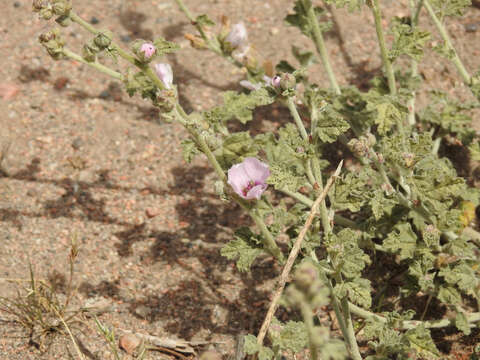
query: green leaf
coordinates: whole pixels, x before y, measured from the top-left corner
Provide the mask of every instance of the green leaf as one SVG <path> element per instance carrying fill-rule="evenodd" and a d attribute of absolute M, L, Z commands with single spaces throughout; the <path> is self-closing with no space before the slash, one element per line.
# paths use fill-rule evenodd
<path fill-rule="evenodd" d="M 237 119 L 243 124 L 244 124 L 252 120 L 252 115 L 253 111 L 256 107 L 270 104 L 275 100 L 264 87 L 248 94 L 242 94 L 232 91 L 227 91 L 223 93 L 224 105 L 220 106 L 208 111 L 204 112 L 204 117 L 206 121 L 212 124 L 225 122 L 232 119 Z"/>
<path fill-rule="evenodd" d="M 360 10 L 361 6 L 365 4 L 365 0 L 326 0 L 325 2 L 328 4 L 333 4 L 338 8 L 342 8 L 348 5 L 348 9 L 351 13 L 352 12 L 356 10 Z"/>
<path fill-rule="evenodd" d="M 371 288 L 370 281 L 366 279 L 360 278 L 356 278 L 352 281 L 345 281 L 335 286 L 334 291 L 335 296 L 341 299 L 347 296 L 350 301 L 356 304 L 365 308 L 370 308 L 372 300 L 371 295 Z"/>
<path fill-rule="evenodd" d="M 278 347 L 281 349 L 288 349 L 294 353 L 298 353 L 304 349 L 308 344 L 308 334 L 305 323 L 301 322 L 289 321 L 285 324 L 283 324 L 275 318 L 274 318 L 270 327 L 269 333 L 272 339 L 272 344 L 274 348 Z M 274 331 L 279 328 L 281 331 Z"/>
<path fill-rule="evenodd" d="M 383 245 L 385 249 L 394 253 L 398 253 L 401 260 L 413 258 L 414 254 L 415 254 L 417 237 L 409 223 L 395 225 L 394 229 L 383 242 Z"/>
<path fill-rule="evenodd" d="M 332 265 L 336 271 L 341 271 L 346 278 L 356 278 L 360 277 L 361 272 L 370 261 L 369 256 L 360 248 L 358 244 L 361 234 L 361 232 L 347 228 L 342 230 L 337 234 L 330 235 L 330 238 L 326 239 L 325 243 L 330 259 Z M 363 283 L 359 283 L 359 285 L 366 285 Z"/>
<path fill-rule="evenodd" d="M 312 38 L 313 29 L 313 25 L 310 20 L 308 16 L 308 12 L 313 6 L 310 0 L 296 0 L 294 7 L 294 14 L 290 14 L 285 17 L 285 20 L 288 25 L 296 27 L 305 35 Z M 321 31 L 326 31 L 330 29 L 331 25 L 330 23 L 323 23 L 319 21 L 318 22 Z M 323 9 L 319 7 L 315 7 L 314 11 L 317 18 L 324 13 Z"/>
<path fill-rule="evenodd" d="M 326 360 L 341 360 L 348 359 L 348 353 L 345 345 L 342 341 L 335 339 L 331 339 L 322 345 L 319 350 L 319 359 Z"/>
<path fill-rule="evenodd" d="M 159 38 L 154 41 L 154 43 L 156 50 L 156 55 L 159 56 L 174 52 L 180 49 L 179 45 L 173 42 L 168 41 L 163 38 Z"/>
<path fill-rule="evenodd" d="M 452 286 L 446 285 L 442 285 L 439 290 L 437 297 L 440 301 L 446 304 L 453 305 L 460 305 L 461 303 L 461 296 L 459 292 Z"/>
<path fill-rule="evenodd" d="M 461 311 L 457 311 L 455 320 L 455 324 L 456 328 L 464 333 L 464 335 L 470 335 L 471 331 L 466 315 L 462 312 Z"/>
<path fill-rule="evenodd" d="M 292 52 L 293 56 L 297 59 L 301 66 L 305 68 L 317 62 L 317 61 L 313 52 L 307 51 L 301 51 L 300 48 L 299 48 L 294 45 L 292 45 Z"/>
<path fill-rule="evenodd" d="M 198 24 L 202 27 L 210 26 L 214 26 L 215 24 L 216 23 L 207 16 L 209 15 L 203 14 L 196 17 L 195 22 Z"/>
<path fill-rule="evenodd" d="M 351 126 L 345 121 L 341 115 L 329 106 L 327 106 L 319 113 L 318 118 L 318 122 L 316 126 L 314 135 L 316 135 L 321 141 L 329 143 L 336 141 L 339 136 L 347 131 Z"/>
<path fill-rule="evenodd" d="M 393 45 L 388 55 L 392 62 L 401 55 L 407 55 L 419 62 L 423 56 L 425 44 L 429 39 L 431 35 L 427 32 L 418 30 L 418 28 L 412 29 L 412 27 L 404 22 L 399 18 L 395 18 L 393 22 L 392 30 L 394 37 Z"/>
<path fill-rule="evenodd" d="M 472 142 L 468 147 L 472 160 L 476 161 L 480 161 L 480 142 L 476 141 L 478 142 Z"/>
<path fill-rule="evenodd" d="M 364 168 L 358 173 L 348 173 L 336 181 L 333 190 L 329 193 L 332 200 L 333 206 L 336 210 L 343 210 L 347 209 L 353 212 L 358 212 L 368 202 L 371 197 L 371 195 L 368 190 L 373 190 L 369 187 L 379 185 L 377 181 L 379 175 L 372 168 Z"/>
<path fill-rule="evenodd" d="M 245 272 L 249 270 L 253 262 L 263 251 L 260 240 L 257 237 L 257 235 L 253 234 L 249 228 L 241 228 L 235 232 L 236 239 L 229 242 L 221 249 L 221 255 L 231 260 L 233 259 L 237 259 L 236 265 L 240 272 Z"/>
<path fill-rule="evenodd" d="M 446 16 L 462 16 L 467 7 L 471 5 L 471 0 L 429 0 L 436 13 L 439 18 L 442 19 Z"/>
<path fill-rule="evenodd" d="M 186 140 L 182 140 L 181 144 L 182 148 L 182 152 L 184 160 L 188 163 L 190 163 L 195 156 L 200 153 L 195 142 L 191 139 L 184 139 Z"/>
<path fill-rule="evenodd" d="M 406 338 L 409 340 L 411 348 L 414 349 L 421 359 L 428 359 L 426 360 L 435 359 L 439 359 L 440 353 L 436 347 L 431 337 L 429 330 L 424 327 L 424 325 L 419 325 L 414 329 L 408 330 L 405 334 Z"/>
<path fill-rule="evenodd" d="M 244 351 L 249 355 L 253 355 L 258 353 L 258 359 L 261 360 L 270 360 L 273 358 L 274 354 L 272 350 L 271 349 L 258 344 L 257 339 L 254 335 L 249 334 L 245 336 Z"/>
<path fill-rule="evenodd" d="M 380 135 L 384 135 L 391 130 L 394 125 L 402 121 L 402 113 L 393 103 L 389 102 L 384 102 L 380 103 L 370 103 L 367 105 L 367 109 L 377 111 L 377 115 L 374 123 L 378 125 L 378 131 Z"/>
<path fill-rule="evenodd" d="M 462 261 L 458 265 L 451 267 L 446 267 L 442 269 L 439 273 L 440 276 L 443 276 L 446 282 L 452 285 L 455 285 L 467 294 L 471 295 L 475 295 L 475 289 L 479 287 L 480 279 L 476 275 L 475 271 L 466 263 Z M 478 261 L 475 261 L 477 264 L 478 266 Z"/>
<path fill-rule="evenodd" d="M 375 220 L 379 220 L 385 213 L 388 217 L 392 215 L 392 211 L 397 202 L 387 196 L 384 191 L 380 190 L 375 190 L 372 197 L 369 202 L 369 204 L 371 207 Z"/>
<path fill-rule="evenodd" d="M 233 165 L 242 161 L 246 157 L 256 156 L 258 152 L 258 147 L 255 143 L 251 137 L 248 132 L 237 132 L 230 135 L 225 138 L 221 147 L 214 151 L 214 154 L 222 167 L 226 169 L 230 168 Z"/>

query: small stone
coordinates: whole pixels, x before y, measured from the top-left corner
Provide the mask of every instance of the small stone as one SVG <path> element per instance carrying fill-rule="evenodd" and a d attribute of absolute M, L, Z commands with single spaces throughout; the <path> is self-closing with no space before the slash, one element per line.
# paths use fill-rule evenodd
<path fill-rule="evenodd" d="M 99 94 L 99 98 L 106 100 L 110 99 L 111 97 L 111 95 L 109 91 L 108 90 L 104 90 Z"/>
<path fill-rule="evenodd" d="M 94 25 L 99 23 L 100 22 L 99 19 L 94 16 L 92 16 L 90 20 L 90 23 Z"/>
<path fill-rule="evenodd" d="M 131 41 L 131 37 L 128 35 L 121 35 L 120 38 L 122 42 L 127 43 Z"/>
<path fill-rule="evenodd" d="M 13 5 L 15 8 L 19 8 L 21 6 L 20 2 L 16 1 L 15 1 Z"/>
<path fill-rule="evenodd" d="M 279 29 L 276 27 L 274 27 L 270 29 L 270 33 L 271 35 L 275 35 L 279 33 Z"/>
<path fill-rule="evenodd" d="M 478 23 L 469 23 L 471 24 L 466 24 L 465 27 L 465 31 L 471 33 L 476 32 L 478 29 Z"/>
<path fill-rule="evenodd" d="M 119 342 L 119 347 L 124 350 L 127 354 L 132 355 L 137 347 L 141 344 L 141 340 L 139 338 L 132 334 L 127 334 L 120 337 Z"/>
<path fill-rule="evenodd" d="M 142 305 L 140 305 L 136 307 L 134 311 L 136 315 L 144 319 L 148 318 L 151 312 L 151 310 L 148 306 Z"/>
<path fill-rule="evenodd" d="M 158 209 L 150 208 L 146 208 L 145 213 L 148 218 L 152 218 L 155 217 L 159 215 L 159 211 Z"/>
<path fill-rule="evenodd" d="M 66 77 L 60 77 L 56 79 L 54 83 L 54 88 L 57 90 L 61 90 L 66 86 L 69 81 L 70 80 Z"/>
<path fill-rule="evenodd" d="M 82 138 L 78 137 L 73 140 L 71 145 L 74 150 L 79 150 L 83 144 Z"/>

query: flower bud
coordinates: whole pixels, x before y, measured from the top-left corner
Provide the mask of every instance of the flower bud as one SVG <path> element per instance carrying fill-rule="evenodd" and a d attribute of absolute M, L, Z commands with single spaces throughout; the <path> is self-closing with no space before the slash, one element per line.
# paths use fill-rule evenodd
<path fill-rule="evenodd" d="M 306 262 L 301 264 L 300 264 L 295 272 L 294 277 L 294 281 L 297 288 L 304 293 L 308 295 L 310 287 L 319 279 L 318 271 L 316 267 L 310 263 Z"/>
<path fill-rule="evenodd" d="M 348 143 L 347 145 L 351 152 L 356 156 L 361 158 L 362 157 L 367 157 L 369 150 L 368 146 L 365 140 L 366 139 L 362 137 L 359 139 L 351 139 Z"/>
<path fill-rule="evenodd" d="M 40 43 L 43 45 L 49 54 L 53 59 L 57 60 L 61 58 L 63 54 L 63 48 L 65 41 L 60 37 L 60 33 L 58 29 L 53 30 L 49 31 L 40 35 L 39 38 Z"/>
<path fill-rule="evenodd" d="M 277 75 L 275 75 L 271 80 L 270 82 L 272 87 L 276 88 L 280 87 L 281 79 L 281 77 Z"/>
<path fill-rule="evenodd" d="M 170 89 L 172 87 L 173 79 L 173 73 L 170 64 L 163 63 L 159 63 L 154 65 L 155 71 L 157 75 L 164 85 L 166 89 Z"/>
<path fill-rule="evenodd" d="M 68 15 L 71 9 L 72 9 L 72 5 L 70 0 L 54 0 L 53 4 L 52 5 L 52 9 L 55 15 L 61 16 L 64 15 Z"/>
<path fill-rule="evenodd" d="M 98 45 L 98 48 L 103 50 L 104 49 L 110 46 L 110 45 L 112 41 L 112 34 L 110 31 L 106 30 L 107 31 L 98 32 L 94 39 L 94 42 L 97 47 Z"/>
<path fill-rule="evenodd" d="M 52 9 L 50 8 L 44 8 L 40 10 L 39 14 L 40 18 L 41 18 L 45 20 L 50 20 L 53 16 L 54 14 Z"/>
<path fill-rule="evenodd" d="M 285 91 L 286 90 L 290 90 L 295 88 L 296 84 L 296 80 L 294 75 L 289 73 L 282 73 L 280 77 L 280 88 Z"/>
<path fill-rule="evenodd" d="M 235 49 L 245 44 L 248 38 L 248 36 L 246 28 L 244 24 L 242 23 L 238 23 L 234 25 L 233 25 L 230 31 L 227 36 L 226 36 L 224 41 L 228 43 L 230 45 L 231 49 Z"/>
<path fill-rule="evenodd" d="M 42 10 L 43 9 L 48 7 L 48 1 L 46 0 L 33 0 L 32 5 L 33 10 L 34 12 L 38 12 Z"/>
<path fill-rule="evenodd" d="M 145 59 L 149 59 L 155 54 L 156 50 L 155 46 L 153 44 L 149 43 L 144 43 L 140 48 L 140 52 L 142 52 Z"/>
<path fill-rule="evenodd" d="M 141 39 L 137 39 L 132 43 L 131 47 L 132 51 L 136 56 L 139 61 L 143 63 L 149 63 L 153 58 L 156 52 L 156 49 L 154 45 L 150 42 Z"/>
<path fill-rule="evenodd" d="M 408 168 L 412 167 L 414 165 L 415 161 L 415 154 L 411 153 L 403 153 L 402 156 L 404 160 L 405 166 Z"/>
<path fill-rule="evenodd" d="M 91 62 L 95 61 L 97 53 L 101 52 L 100 51 L 100 50 L 96 45 L 94 41 L 91 41 L 83 46 L 82 56 L 86 61 Z"/>

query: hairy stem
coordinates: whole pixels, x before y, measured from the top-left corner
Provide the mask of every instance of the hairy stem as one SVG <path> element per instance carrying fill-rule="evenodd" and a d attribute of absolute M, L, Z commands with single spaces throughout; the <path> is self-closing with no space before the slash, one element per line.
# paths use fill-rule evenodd
<path fill-rule="evenodd" d="M 412 320 L 406 320 L 401 323 L 401 329 L 406 330 L 413 329 L 421 325 L 422 325 L 426 328 L 441 328 L 450 326 L 454 326 L 455 319 L 447 319 L 433 320 L 424 321 Z M 350 309 L 352 313 L 362 318 L 367 319 L 373 319 L 384 323 L 388 322 L 386 318 L 382 316 L 361 308 L 354 304 L 349 303 Z M 465 314 L 468 322 L 470 326 L 474 325 L 480 321 L 480 312 Z"/>
<path fill-rule="evenodd" d="M 306 325 L 309 341 L 310 356 L 312 360 L 318 360 L 318 352 L 315 340 L 315 326 L 313 320 L 314 315 L 310 305 L 306 300 L 302 300 L 299 305 L 305 325 Z"/>
<path fill-rule="evenodd" d="M 419 14 L 423 5 L 423 0 L 419 0 L 417 4 L 415 4 L 415 0 L 409 0 L 410 4 L 411 18 L 411 28 L 413 32 L 418 25 L 419 19 Z M 412 98 L 408 100 L 407 107 L 409 112 L 408 119 L 411 126 L 415 125 L 416 120 L 415 115 L 416 91 L 412 91 Z M 412 76 L 414 77 L 418 76 L 418 63 L 416 59 L 411 59 L 411 68 Z"/>
<path fill-rule="evenodd" d="M 424 0 L 424 5 L 433 21 L 443 40 L 450 51 L 452 51 L 453 57 L 452 61 L 456 67 L 462 78 L 464 82 L 467 86 L 470 86 L 472 81 L 471 77 L 457 53 L 452 43 L 449 35 L 445 27 L 435 13 L 434 9 L 433 9 L 429 0 Z"/>
<path fill-rule="evenodd" d="M 335 180 L 339 175 L 344 161 L 341 161 L 333 175 L 329 179 L 323 191 L 315 201 L 308 217 L 294 244 L 281 274 L 276 291 L 275 291 L 269 308 L 258 335 L 257 340 L 258 344 L 262 344 L 269 327 L 274 314 L 277 308 L 279 300 L 283 292 L 283 290 L 288 279 L 291 270 L 300 250 L 303 241 L 309 229 L 318 210 L 319 205 L 325 198 Z"/>
<path fill-rule="evenodd" d="M 389 58 L 383 29 L 382 24 L 382 17 L 380 8 L 378 0 L 371 0 L 371 7 L 375 22 L 375 25 L 383 63 L 385 70 L 387 76 L 389 89 L 391 94 L 395 95 L 397 91 L 396 86 L 395 78 L 393 68 L 391 62 Z"/>
<path fill-rule="evenodd" d="M 350 304 L 347 297 L 345 297 L 340 300 L 341 310 L 343 317 L 344 324 L 345 328 L 344 338 L 346 342 L 347 348 L 350 354 L 354 360 L 362 360 L 362 358 L 358 346 L 356 339 L 350 308 Z M 337 283 L 344 282 L 338 274 L 336 278 Z"/>
<path fill-rule="evenodd" d="M 296 107 L 294 100 L 294 97 L 288 97 L 287 100 L 287 106 L 291 114 L 294 119 L 296 125 L 303 140 L 308 141 L 308 135 L 304 125 Z"/>
<path fill-rule="evenodd" d="M 336 79 L 335 75 L 332 69 L 330 62 L 323 35 L 321 31 L 317 17 L 313 5 L 309 5 L 311 6 L 307 9 L 306 9 L 309 22 L 312 27 L 312 37 L 316 47 L 316 49 L 320 57 L 324 67 L 327 73 L 331 86 L 337 94 L 341 94 L 341 91 Z"/>
<path fill-rule="evenodd" d="M 95 61 L 96 62 L 89 62 L 84 59 L 84 58 L 77 54 L 64 47 L 62 51 L 65 56 L 73 60 L 78 61 L 87 65 L 95 69 L 116 79 L 122 81 L 124 80 L 124 76 L 118 72 L 111 69 Z"/>

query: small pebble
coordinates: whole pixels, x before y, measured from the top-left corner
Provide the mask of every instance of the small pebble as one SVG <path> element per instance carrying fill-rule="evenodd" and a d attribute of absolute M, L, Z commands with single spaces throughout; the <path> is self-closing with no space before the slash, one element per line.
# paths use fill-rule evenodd
<path fill-rule="evenodd" d="M 99 23 L 100 22 L 99 19 L 94 16 L 92 16 L 90 20 L 90 23 L 94 25 Z"/>
<path fill-rule="evenodd" d="M 73 140 L 71 145 L 74 150 L 79 150 L 83 144 L 82 138 L 78 137 Z"/>
<path fill-rule="evenodd" d="M 137 347 L 141 344 L 141 340 L 139 338 L 132 334 L 127 334 L 120 337 L 119 342 L 119 347 L 126 351 L 128 355 L 132 355 Z"/>
<path fill-rule="evenodd" d="M 469 23 L 471 24 L 466 24 L 465 27 L 465 31 L 468 32 L 472 33 L 477 31 L 478 29 L 478 23 Z"/>
<path fill-rule="evenodd" d="M 110 92 L 107 90 L 103 90 L 99 95 L 98 97 L 105 100 L 109 99 L 111 96 Z"/>
<path fill-rule="evenodd" d="M 20 2 L 17 1 L 13 3 L 13 5 L 15 8 L 19 8 L 21 6 Z"/>
<path fill-rule="evenodd" d="M 131 41 L 131 39 L 129 35 L 121 35 L 120 38 L 122 42 L 127 43 Z"/>

